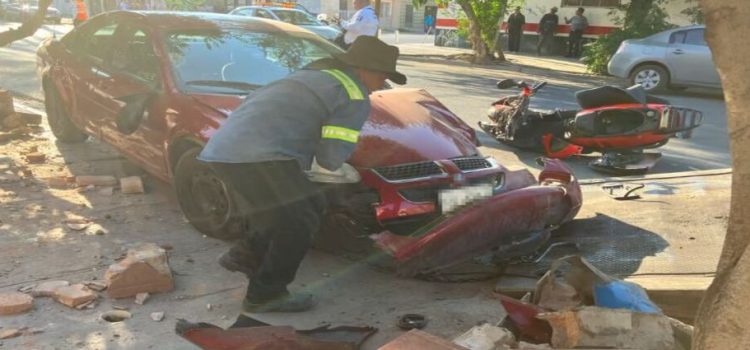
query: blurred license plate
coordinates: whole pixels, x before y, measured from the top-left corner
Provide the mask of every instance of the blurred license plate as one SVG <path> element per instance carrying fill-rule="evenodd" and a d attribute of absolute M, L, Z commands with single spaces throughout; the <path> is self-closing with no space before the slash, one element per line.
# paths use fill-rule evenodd
<path fill-rule="evenodd" d="M 477 185 L 475 186 L 468 186 L 456 189 L 442 190 L 439 192 L 438 196 L 441 207 L 443 213 L 449 213 L 460 207 L 482 199 L 487 198 L 493 195 L 493 189 L 491 185 Z"/>

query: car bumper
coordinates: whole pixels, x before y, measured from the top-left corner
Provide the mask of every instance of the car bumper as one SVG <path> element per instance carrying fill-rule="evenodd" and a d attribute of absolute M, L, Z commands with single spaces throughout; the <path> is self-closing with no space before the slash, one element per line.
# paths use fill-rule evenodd
<path fill-rule="evenodd" d="M 509 177 L 512 188 L 450 215 L 443 216 L 439 222 L 416 235 L 408 236 L 400 236 L 387 231 L 371 236 L 377 246 L 392 256 L 396 263 L 400 274 L 407 276 L 435 273 L 441 269 L 472 258 L 486 254 L 498 246 L 506 246 L 515 244 L 519 237 L 535 235 L 562 224 L 572 219 L 579 211 L 582 201 L 580 186 L 570 170 L 560 160 L 547 160 L 544 169 L 536 181 L 521 173 Z"/>
<path fill-rule="evenodd" d="M 627 78 L 629 74 L 630 69 L 630 65 L 626 56 L 622 54 L 615 54 L 608 63 L 607 69 L 609 74 L 618 77 L 623 78 Z"/>

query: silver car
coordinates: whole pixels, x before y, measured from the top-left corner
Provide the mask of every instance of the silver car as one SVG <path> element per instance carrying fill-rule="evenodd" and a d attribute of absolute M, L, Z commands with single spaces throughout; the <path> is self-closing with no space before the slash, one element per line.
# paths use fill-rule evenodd
<path fill-rule="evenodd" d="M 640 84 L 648 91 L 662 91 L 668 88 L 675 89 L 682 89 L 688 87 L 701 87 L 720 88 L 721 84 L 719 76 L 712 58 L 712 54 L 704 38 L 705 26 L 687 26 L 664 31 L 642 39 L 633 39 L 624 41 L 610 60 L 608 64 L 608 70 L 611 75 L 629 79 L 631 84 Z"/>
<path fill-rule="evenodd" d="M 331 27 L 320 22 L 313 16 L 307 12 L 300 10 L 291 8 L 277 7 L 251 6 L 243 6 L 233 10 L 228 14 L 235 15 L 257 17 L 281 21 L 300 26 L 311 31 L 316 34 L 330 41 L 334 41 L 341 33 L 338 29 Z"/>

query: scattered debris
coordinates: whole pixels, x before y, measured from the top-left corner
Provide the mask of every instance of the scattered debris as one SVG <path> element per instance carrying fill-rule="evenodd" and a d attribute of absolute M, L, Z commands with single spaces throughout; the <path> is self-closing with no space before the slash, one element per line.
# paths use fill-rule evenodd
<path fill-rule="evenodd" d="M 520 350 L 549 350 L 553 349 L 550 345 L 546 344 L 534 344 L 521 341 L 518 345 L 517 349 Z"/>
<path fill-rule="evenodd" d="M 503 295 L 499 295 L 501 303 L 507 313 L 506 321 L 514 329 L 518 330 L 517 337 L 532 340 L 538 342 L 548 342 L 552 334 L 552 330 L 549 324 L 543 320 L 538 319 L 536 316 L 541 313 L 545 312 L 545 310 L 536 305 L 526 302 L 514 299 Z"/>
<path fill-rule="evenodd" d="M 163 312 L 154 312 L 150 314 L 150 318 L 154 321 L 157 322 L 161 322 L 164 318 L 165 313 Z"/>
<path fill-rule="evenodd" d="M 107 196 L 112 196 L 114 193 L 114 188 L 112 187 L 102 187 L 96 192 L 100 195 Z"/>
<path fill-rule="evenodd" d="M 69 229 L 76 231 L 82 231 L 89 227 L 91 225 L 91 221 L 84 219 L 66 219 L 64 222 Z"/>
<path fill-rule="evenodd" d="M 443 350 L 466 350 L 465 348 L 449 341 L 417 329 L 414 329 L 401 335 L 379 348 L 378 350 L 407 350 L 420 349 Z"/>
<path fill-rule="evenodd" d="M 18 288 L 17 291 L 23 293 L 28 293 L 32 291 L 34 289 L 35 285 L 27 285 Z"/>
<path fill-rule="evenodd" d="M 25 157 L 26 161 L 30 164 L 41 164 L 45 162 L 46 160 L 46 155 L 43 153 L 29 153 L 31 154 L 26 154 Z"/>
<path fill-rule="evenodd" d="M 105 275 L 108 287 L 107 294 L 113 298 L 121 298 L 130 297 L 143 292 L 153 293 L 169 291 L 175 287 L 165 250 L 152 243 L 147 243 L 133 249 L 128 250 L 126 257 L 117 263 L 110 266 Z"/>
<path fill-rule="evenodd" d="M 71 285 L 68 281 L 60 280 L 54 280 L 52 281 L 46 281 L 39 284 L 34 287 L 31 291 L 31 295 L 35 297 L 53 297 L 56 290 L 62 287 L 67 287 Z"/>
<path fill-rule="evenodd" d="M 27 294 L 16 292 L 10 292 L 8 293 L 0 293 L 0 315 L 8 315 L 17 314 L 25 312 L 29 310 L 33 307 L 33 298 Z"/>
<path fill-rule="evenodd" d="M 136 294 L 135 298 L 134 303 L 140 305 L 144 305 L 144 304 L 149 297 L 150 296 L 149 293 L 143 292 L 145 293 L 140 293 Z"/>
<path fill-rule="evenodd" d="M 75 309 L 79 310 L 88 309 L 93 309 L 96 305 L 98 300 L 94 299 L 76 306 L 75 305 Z"/>
<path fill-rule="evenodd" d="M 145 192 L 141 178 L 138 176 L 129 176 L 131 177 L 120 178 L 120 189 L 123 194 L 139 194 Z"/>
<path fill-rule="evenodd" d="M 85 187 L 90 185 L 99 186 L 114 186 L 118 183 L 117 179 L 113 176 L 76 176 L 76 184 L 80 187 Z"/>
<path fill-rule="evenodd" d="M 96 281 L 86 281 L 82 283 L 87 286 L 89 288 L 95 291 L 100 292 L 106 289 L 108 287 L 104 283 Z"/>
<path fill-rule="evenodd" d="M 80 305 L 90 302 L 97 298 L 97 294 L 83 284 L 76 284 L 65 287 L 57 288 L 54 294 L 55 300 L 67 306 L 75 308 Z"/>
<path fill-rule="evenodd" d="M 13 328 L 12 329 L 8 329 L 0 330 L 0 340 L 9 339 L 21 336 L 23 334 L 22 330 Z"/>
<path fill-rule="evenodd" d="M 422 329 L 427 325 L 427 320 L 425 316 L 418 314 L 405 314 L 398 319 L 397 326 L 404 330 L 418 329 Z"/>
<path fill-rule="evenodd" d="M 113 323 L 117 322 L 121 322 L 128 319 L 132 317 L 131 313 L 125 310 L 112 310 L 102 314 L 101 317 L 102 320 Z"/>
<path fill-rule="evenodd" d="M 47 183 L 50 187 L 59 188 L 64 188 L 69 186 L 70 184 L 67 178 L 65 177 L 49 177 L 51 178 L 47 178 Z"/>
<path fill-rule="evenodd" d="M 645 184 L 641 184 L 637 183 L 633 184 L 627 184 L 620 182 L 614 182 L 610 183 L 606 183 L 601 186 L 602 190 L 604 191 L 611 197 L 618 200 L 629 200 L 636 199 L 640 198 L 640 194 L 636 192 L 644 188 L 645 188 Z"/>
<path fill-rule="evenodd" d="M 470 350 L 494 350 L 505 346 L 509 348 L 517 342 L 512 332 L 504 328 L 485 323 L 481 325 L 473 327 L 468 331 L 454 339 L 453 342 Z"/>

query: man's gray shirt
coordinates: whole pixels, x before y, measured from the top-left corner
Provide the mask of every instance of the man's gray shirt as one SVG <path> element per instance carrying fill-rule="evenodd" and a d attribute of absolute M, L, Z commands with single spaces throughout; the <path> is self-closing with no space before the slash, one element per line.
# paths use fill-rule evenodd
<path fill-rule="evenodd" d="M 586 17 L 584 16 L 583 16 L 576 15 L 571 18 L 568 21 L 572 30 L 585 30 L 588 26 L 588 22 Z"/>
<path fill-rule="evenodd" d="M 321 70 L 303 69 L 253 92 L 245 100 L 229 117 L 212 137 L 198 157 L 201 161 L 229 163 L 252 163 L 279 160 L 297 159 L 303 169 L 309 169 L 314 156 L 321 166 L 332 171 L 341 167 L 354 151 L 358 135 L 370 112 L 370 102 L 366 88 L 352 72 L 342 69 Z"/>

